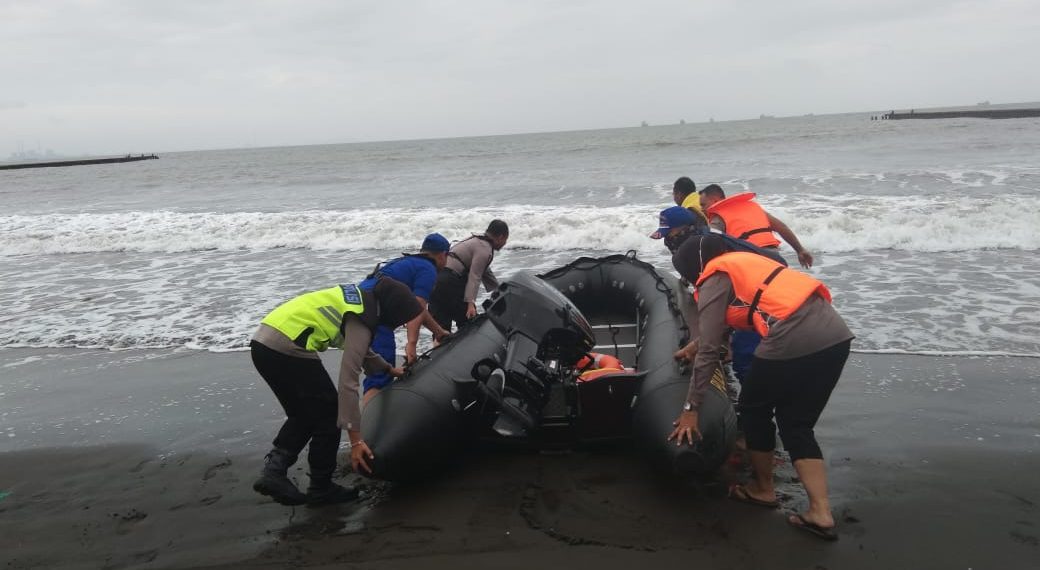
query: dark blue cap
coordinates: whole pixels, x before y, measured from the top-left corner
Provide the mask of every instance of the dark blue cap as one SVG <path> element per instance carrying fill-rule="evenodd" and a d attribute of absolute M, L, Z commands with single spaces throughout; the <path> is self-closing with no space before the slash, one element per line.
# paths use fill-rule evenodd
<path fill-rule="evenodd" d="M 659 227 L 655 233 L 650 236 L 656 240 L 665 237 L 671 229 L 692 225 L 695 221 L 694 214 L 689 210 L 681 206 L 674 206 L 665 209 L 660 212 L 659 219 Z"/>
<path fill-rule="evenodd" d="M 445 237 L 438 233 L 432 233 L 427 235 L 422 243 L 421 250 L 424 251 L 436 253 L 449 251 L 450 247 L 450 242 Z"/>

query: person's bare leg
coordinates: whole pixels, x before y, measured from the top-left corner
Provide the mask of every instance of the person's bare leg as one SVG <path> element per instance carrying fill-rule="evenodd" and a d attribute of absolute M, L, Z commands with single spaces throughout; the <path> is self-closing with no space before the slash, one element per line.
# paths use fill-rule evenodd
<path fill-rule="evenodd" d="M 835 525 L 829 502 L 825 465 L 823 459 L 815 459 L 805 458 L 794 461 L 794 466 L 809 498 L 809 508 L 807 512 L 801 515 L 805 520 L 824 528 L 831 528 Z M 797 524 L 797 520 L 792 522 Z"/>
<path fill-rule="evenodd" d="M 754 479 L 746 485 L 744 487 L 749 496 L 764 501 L 775 501 L 777 497 L 775 491 L 773 480 L 773 461 L 774 453 L 771 451 L 759 451 L 749 450 L 748 454 L 750 459 L 754 474 Z"/>

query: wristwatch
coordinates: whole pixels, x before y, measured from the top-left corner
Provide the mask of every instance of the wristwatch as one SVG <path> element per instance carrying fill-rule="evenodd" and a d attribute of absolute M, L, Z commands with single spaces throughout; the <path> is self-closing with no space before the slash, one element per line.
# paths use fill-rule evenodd
<path fill-rule="evenodd" d="M 688 401 L 684 403 L 683 407 L 683 411 L 687 412 L 695 410 L 694 409 L 694 405 L 690 402 Z"/>

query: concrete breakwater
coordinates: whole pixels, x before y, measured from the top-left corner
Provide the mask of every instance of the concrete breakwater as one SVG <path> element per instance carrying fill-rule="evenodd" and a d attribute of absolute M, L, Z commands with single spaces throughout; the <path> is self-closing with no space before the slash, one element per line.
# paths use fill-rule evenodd
<path fill-rule="evenodd" d="M 158 155 L 154 154 L 128 155 L 119 157 L 60 161 L 36 162 L 13 164 L 0 164 L 0 170 L 11 169 L 40 168 L 51 167 L 60 167 L 86 165 L 107 164 L 139 161 L 143 160 L 158 159 Z"/>
<path fill-rule="evenodd" d="M 918 112 L 912 110 L 908 112 L 898 112 L 892 111 L 877 118 L 881 120 L 933 119 L 968 118 L 978 118 L 1001 119 L 1019 118 L 1040 117 L 1040 108 L 1021 108 L 1017 109 L 980 109 L 949 111 L 940 111 Z"/>

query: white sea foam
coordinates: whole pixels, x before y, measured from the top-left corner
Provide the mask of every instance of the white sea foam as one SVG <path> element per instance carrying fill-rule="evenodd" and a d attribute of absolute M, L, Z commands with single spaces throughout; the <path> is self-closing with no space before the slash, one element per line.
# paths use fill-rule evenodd
<path fill-rule="evenodd" d="M 633 250 L 662 271 L 670 271 L 670 258 L 660 242 L 647 239 L 678 175 L 690 175 L 701 185 L 720 181 L 728 192 L 756 191 L 763 206 L 788 224 L 817 258 L 813 273 L 832 289 L 835 305 L 857 336 L 853 350 L 896 354 L 1040 356 L 1040 277 L 1035 259 L 1040 240 L 1040 170 L 1035 159 L 1040 133 L 1019 122 L 971 122 L 952 131 L 935 122 L 897 135 L 860 120 L 815 118 L 807 122 L 773 121 L 543 135 L 177 154 L 131 168 L 9 171 L 0 187 L 0 346 L 139 348 L 177 347 L 215 351 L 244 350 L 259 319 L 276 304 L 306 290 L 361 278 L 379 261 L 416 248 L 430 230 L 459 240 L 497 216 L 511 223 L 510 244 L 495 257 L 494 271 L 504 278 L 519 270 L 542 272 L 582 257 Z"/>
<path fill-rule="evenodd" d="M 37 356 L 30 356 L 19 360 L 6 363 L 1 367 L 6 368 L 11 368 L 20 366 L 34 362 L 39 361 L 43 359 L 43 357 Z"/>
<path fill-rule="evenodd" d="M 939 356 L 985 357 L 1010 357 L 1033 358 L 1040 358 L 1040 353 L 1023 353 L 1004 351 L 954 350 L 916 350 L 894 349 L 856 349 L 852 352 L 867 354 L 904 355 Z"/>
<path fill-rule="evenodd" d="M 163 252 L 305 249 L 322 251 L 413 250 L 428 232 L 439 231 L 452 239 L 466 238 L 473 228 L 481 228 L 493 216 L 512 221 L 511 247 L 525 249 L 627 249 L 644 243 L 656 220 L 656 208 L 599 208 L 511 207 L 500 209 L 378 209 L 347 211 L 192 213 L 163 211 L 65 215 L 61 214 L 0 216 L 0 255 L 114 252 Z"/>
<path fill-rule="evenodd" d="M 361 278 L 386 251 L 354 252 L 283 250 L 260 252 L 111 253 L 63 257 L 60 263 L 39 263 L 34 256 L 11 256 L 0 270 L 0 345 L 9 347 L 184 348 L 217 351 L 243 350 L 262 316 L 279 303 L 304 291 Z M 827 284 L 833 293 L 835 306 L 857 336 L 853 350 L 897 354 L 1040 356 L 1040 290 L 1031 253 L 1009 249 L 998 256 L 986 251 L 928 254 L 889 250 L 828 255 L 810 272 Z M 540 251 L 506 248 L 496 257 L 494 270 L 503 279 L 520 270 L 542 272 L 569 262 L 579 255 L 604 255 L 610 251 Z M 661 271 L 672 272 L 664 247 L 643 237 L 654 248 L 639 255 Z"/>
<path fill-rule="evenodd" d="M 413 249 L 429 231 L 440 231 L 451 239 L 461 239 L 496 216 L 511 221 L 510 247 L 545 251 L 592 250 L 620 251 L 645 249 L 661 205 L 605 206 L 511 206 L 500 208 L 449 209 L 445 208 L 332 211 L 199 213 L 164 211 L 0 216 L 0 255 L 114 252 L 262 251 L 282 248 L 333 251 Z M 827 252 L 887 249 L 929 252 L 962 251 L 1003 248 L 1031 250 L 1040 248 L 1040 195 L 1008 195 L 981 199 L 971 196 L 885 196 L 792 194 L 784 196 L 763 196 L 761 200 L 771 213 L 787 222 L 811 250 Z"/>

